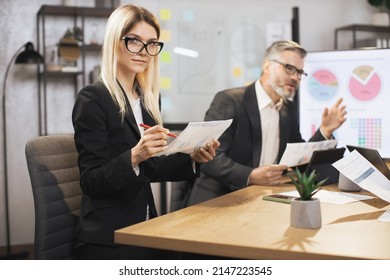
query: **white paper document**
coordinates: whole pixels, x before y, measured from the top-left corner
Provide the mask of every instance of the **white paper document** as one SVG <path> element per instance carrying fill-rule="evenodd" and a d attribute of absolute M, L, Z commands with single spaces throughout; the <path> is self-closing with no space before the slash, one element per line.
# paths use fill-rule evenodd
<path fill-rule="evenodd" d="M 390 222 L 390 210 L 387 210 L 386 212 L 381 215 L 378 219 L 378 221 L 385 222 Z"/>
<path fill-rule="evenodd" d="M 189 154 L 193 152 L 195 148 L 205 146 L 209 142 L 214 139 L 218 139 L 222 134 L 232 123 L 232 119 L 227 120 L 216 121 L 196 122 L 190 122 L 185 129 L 181 132 L 179 136 L 170 143 L 165 151 L 157 154 L 154 156 L 159 156 L 172 154 L 180 152 Z"/>
<path fill-rule="evenodd" d="M 335 148 L 337 144 L 337 140 L 333 139 L 331 140 L 327 140 L 315 142 L 290 143 L 288 142 L 279 164 L 284 164 L 290 167 L 305 164 L 309 162 L 314 150 L 323 150 L 328 149 Z"/>
<path fill-rule="evenodd" d="M 372 196 L 356 194 L 349 193 L 343 192 L 339 192 L 323 190 L 319 190 L 313 197 L 319 199 L 321 203 L 322 202 L 333 204 L 338 204 L 338 205 L 350 203 L 365 200 L 372 199 L 373 197 Z M 288 191 L 290 192 L 285 192 L 281 193 L 282 195 L 293 196 L 298 198 L 300 196 L 299 195 L 298 191 Z"/>
<path fill-rule="evenodd" d="M 374 194 L 384 200 L 390 203 L 390 181 L 364 157 L 360 153 L 354 150 L 352 152 L 343 158 L 332 164 L 339 172 L 362 188 Z"/>

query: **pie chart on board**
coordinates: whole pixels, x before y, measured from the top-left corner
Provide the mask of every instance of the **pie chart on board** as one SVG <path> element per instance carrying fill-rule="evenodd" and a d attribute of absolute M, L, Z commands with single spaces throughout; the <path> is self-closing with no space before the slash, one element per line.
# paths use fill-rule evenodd
<path fill-rule="evenodd" d="M 358 67 L 353 70 L 351 77 L 349 81 L 349 89 L 352 96 L 361 101 L 368 101 L 373 99 L 380 93 L 382 82 L 380 77 L 373 67 L 367 65 L 363 65 Z"/>
<path fill-rule="evenodd" d="M 337 77 L 329 70 L 322 69 L 316 71 L 310 76 L 308 84 L 310 94 L 316 99 L 320 101 L 325 101 L 333 98 L 336 93 L 338 89 L 339 83 Z"/>

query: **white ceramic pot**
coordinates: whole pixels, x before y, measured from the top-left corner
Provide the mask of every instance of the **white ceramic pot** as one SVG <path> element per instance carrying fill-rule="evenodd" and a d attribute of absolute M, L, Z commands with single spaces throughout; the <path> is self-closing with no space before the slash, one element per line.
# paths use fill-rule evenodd
<path fill-rule="evenodd" d="M 384 26 L 389 26 L 389 17 L 388 13 L 382 12 L 374 13 L 372 17 L 372 23 L 373 25 Z"/>
<path fill-rule="evenodd" d="M 321 207 L 320 202 L 317 198 L 312 198 L 312 200 L 304 201 L 299 199 L 295 199 L 291 201 L 290 222 L 291 226 L 299 228 L 303 228 L 312 229 L 320 228 L 322 226 L 321 211 Z"/>

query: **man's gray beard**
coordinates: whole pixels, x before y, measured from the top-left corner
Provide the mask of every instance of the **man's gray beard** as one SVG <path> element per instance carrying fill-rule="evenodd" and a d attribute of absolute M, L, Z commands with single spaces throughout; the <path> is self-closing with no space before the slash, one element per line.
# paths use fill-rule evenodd
<path fill-rule="evenodd" d="M 272 70 L 270 73 L 269 80 L 269 84 L 271 87 L 281 98 L 286 99 L 290 99 L 294 97 L 295 92 L 294 92 L 290 94 L 290 93 L 283 90 L 283 87 L 278 87 L 275 83 L 275 74 Z"/>
<path fill-rule="evenodd" d="M 290 94 L 289 92 L 284 91 L 282 87 L 278 87 L 274 82 L 270 81 L 269 82 L 269 83 L 271 87 L 281 98 L 285 99 L 289 99 L 293 97 L 294 96 L 294 92 Z"/>

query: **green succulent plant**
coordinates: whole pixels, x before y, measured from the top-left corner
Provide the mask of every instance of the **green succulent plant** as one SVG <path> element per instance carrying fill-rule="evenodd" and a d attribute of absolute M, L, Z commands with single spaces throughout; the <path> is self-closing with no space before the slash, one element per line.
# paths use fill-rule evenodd
<path fill-rule="evenodd" d="M 294 176 L 289 176 L 298 192 L 300 196 L 301 200 L 308 201 L 306 200 L 311 200 L 313 195 L 314 195 L 320 190 L 320 186 L 324 184 L 327 179 L 325 179 L 319 182 L 317 182 L 317 175 L 314 169 L 308 176 L 307 172 L 300 172 L 299 169 L 295 169 L 294 174 L 295 172 L 296 178 L 292 177 Z"/>

